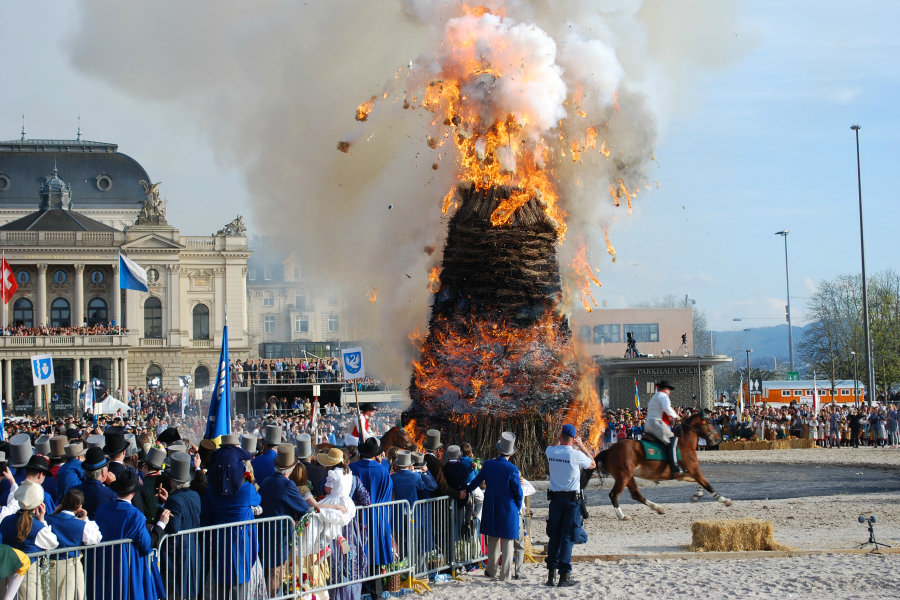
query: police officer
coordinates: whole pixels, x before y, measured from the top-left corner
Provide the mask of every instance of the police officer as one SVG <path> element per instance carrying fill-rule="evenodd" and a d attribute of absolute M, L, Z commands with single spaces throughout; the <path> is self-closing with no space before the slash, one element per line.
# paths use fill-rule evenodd
<path fill-rule="evenodd" d="M 678 464 L 676 450 L 677 439 L 673 434 L 670 425 L 679 416 L 672 408 L 668 393 L 675 388 L 665 380 L 657 384 L 657 391 L 648 403 L 645 430 L 653 435 L 660 441 L 668 446 L 668 453 L 672 479 L 678 474 L 683 472 Z"/>
<path fill-rule="evenodd" d="M 556 442 L 547 448 L 546 453 L 549 465 L 549 516 L 547 530 L 549 541 L 546 561 L 548 568 L 547 586 L 557 585 L 556 577 L 559 572 L 558 587 L 570 587 L 578 584 L 571 577 L 571 556 L 574 543 L 575 524 L 581 524 L 580 490 L 580 469 L 594 469 L 596 465 L 572 424 L 565 424 Z"/>

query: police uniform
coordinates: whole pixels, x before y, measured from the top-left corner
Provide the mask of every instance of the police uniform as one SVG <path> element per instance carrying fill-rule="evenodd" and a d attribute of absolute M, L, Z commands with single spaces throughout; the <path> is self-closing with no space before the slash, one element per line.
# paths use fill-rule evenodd
<path fill-rule="evenodd" d="M 572 445 L 556 445 L 548 447 L 546 451 L 549 467 L 549 488 L 548 497 L 550 501 L 547 528 L 549 539 L 546 562 L 550 574 L 547 584 L 553 585 L 557 570 L 561 576 L 572 572 L 571 556 L 574 543 L 575 527 L 582 524 L 580 500 L 580 477 L 582 468 L 590 468 L 592 462 L 590 458 Z M 578 437 L 574 426 L 567 424 L 563 428 L 562 433 L 573 438 Z"/>
<path fill-rule="evenodd" d="M 662 381 L 657 385 L 658 391 L 652 396 L 647 408 L 647 416 L 645 426 L 645 431 L 653 435 L 662 442 L 668 445 L 669 460 L 673 475 L 682 471 L 677 465 L 676 448 L 677 438 L 674 437 L 670 425 L 679 415 L 673 410 L 668 394 L 668 390 L 675 390 L 667 381 Z"/>

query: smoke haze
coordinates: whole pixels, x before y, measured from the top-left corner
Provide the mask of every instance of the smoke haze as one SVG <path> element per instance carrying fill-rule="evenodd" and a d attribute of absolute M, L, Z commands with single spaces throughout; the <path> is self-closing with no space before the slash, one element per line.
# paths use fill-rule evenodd
<path fill-rule="evenodd" d="M 510 70 L 518 65 L 529 76 L 518 82 L 501 80 L 499 93 L 507 104 L 525 105 L 539 118 L 532 126 L 543 134 L 558 126 L 567 140 L 579 139 L 588 124 L 598 128 L 597 148 L 583 151 L 579 162 L 561 160 L 556 171 L 561 205 L 569 230 L 559 256 L 564 266 L 582 243 L 587 243 L 593 266 L 601 266 L 606 250 L 602 232 L 608 225 L 615 244 L 615 218 L 627 218 L 626 202 L 614 208 L 609 186 L 622 178 L 627 191 L 653 182 L 647 172 L 660 129 L 672 113 L 690 105 L 692 86 L 705 71 L 726 68 L 755 45 L 753 36 L 741 35 L 734 1 L 547 0 L 542 2 L 485 2 L 489 19 L 464 16 L 460 3 L 407 0 L 397 3 L 335 0 L 325 3 L 266 0 L 250 4 L 243 1 L 122 3 L 109 0 L 84 2 L 68 52 L 75 68 L 130 96 L 174 107 L 189 114 L 222 163 L 241 168 L 252 199 L 251 232 L 289 240 L 287 250 L 300 250 L 308 263 L 326 268 L 363 311 L 379 311 L 384 356 L 368 362 L 395 380 L 407 380 L 412 349 L 406 342 L 407 332 L 428 322 L 428 270 L 440 262 L 440 252 L 425 254 L 424 246 L 442 247 L 446 222 L 440 203 L 456 180 L 451 146 L 430 148 L 425 137 L 433 134 L 432 113 L 415 106 L 403 109 L 403 98 L 422 97 L 423 89 L 406 89 L 408 83 L 422 84 L 445 69 L 461 68 L 441 42 L 454 36 L 453 19 L 459 27 L 482 27 L 482 50 Z M 361 124 L 353 120 L 357 105 L 376 95 L 372 116 Z M 377 303 L 369 304 L 366 297 L 374 285 L 379 290 Z M 347 154 L 334 149 L 341 139 L 352 142 Z M 599 152 L 601 141 L 608 142 L 609 159 Z M 498 52 L 498 40 L 515 43 Z"/>

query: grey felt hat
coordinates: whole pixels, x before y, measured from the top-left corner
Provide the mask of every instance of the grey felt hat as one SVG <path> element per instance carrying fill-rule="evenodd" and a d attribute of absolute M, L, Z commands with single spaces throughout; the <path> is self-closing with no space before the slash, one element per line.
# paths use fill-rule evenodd
<path fill-rule="evenodd" d="M 87 448 L 100 448 L 102 449 L 105 445 L 106 441 L 104 435 L 92 435 L 87 438 Z"/>
<path fill-rule="evenodd" d="M 296 440 L 297 446 L 297 457 L 301 460 L 305 460 L 311 458 L 315 453 L 315 448 L 313 447 L 310 435 L 305 433 L 297 436 Z"/>
<path fill-rule="evenodd" d="M 73 442 L 73 443 L 66 445 L 64 449 L 66 458 L 70 458 L 84 456 L 87 450 L 86 450 L 81 442 Z"/>
<path fill-rule="evenodd" d="M 137 446 L 136 437 L 134 434 L 125 434 L 125 438 L 129 445 L 126 451 L 125 456 L 126 458 L 134 456 L 138 454 L 139 450 Z"/>
<path fill-rule="evenodd" d="M 282 443 L 282 436 L 283 430 L 281 426 L 273 425 L 266 425 L 265 438 L 265 445 L 278 445 Z"/>
<path fill-rule="evenodd" d="M 400 450 L 394 460 L 393 466 L 397 468 L 406 468 L 412 466 L 413 462 L 412 452 L 405 450 Z"/>
<path fill-rule="evenodd" d="M 277 446 L 277 455 L 273 465 L 279 469 L 286 469 L 297 465 L 299 461 L 297 460 L 293 444 L 285 443 Z"/>
<path fill-rule="evenodd" d="M 68 442 L 68 438 L 65 436 L 55 436 L 50 438 L 50 445 L 51 449 L 50 453 L 50 457 L 56 459 L 65 457 L 65 447 Z"/>
<path fill-rule="evenodd" d="M 248 452 L 254 456 L 257 452 L 258 440 L 258 436 L 250 434 L 245 434 L 241 440 L 241 447 Z"/>
<path fill-rule="evenodd" d="M 515 446 L 516 436 L 510 432 L 503 432 L 500 440 L 497 444 L 497 448 L 500 453 L 507 456 L 515 453 Z"/>
<path fill-rule="evenodd" d="M 143 463 L 156 470 L 160 470 L 162 467 L 166 459 L 166 453 L 164 450 L 157 448 L 151 448 L 147 453 Z"/>
<path fill-rule="evenodd" d="M 190 470 L 191 460 L 190 456 L 186 453 L 182 452 L 176 452 L 167 459 L 169 468 L 165 471 L 165 475 L 171 480 L 180 483 L 191 481 L 192 477 Z"/>
<path fill-rule="evenodd" d="M 412 452 L 413 464 L 414 468 L 420 468 L 425 466 L 425 454 L 417 452 Z"/>
<path fill-rule="evenodd" d="M 220 446 L 233 445 L 239 445 L 239 438 L 237 434 L 225 434 L 221 436 Z"/>
<path fill-rule="evenodd" d="M 51 450 L 50 437 L 46 435 L 42 435 L 36 439 L 34 445 L 34 452 L 42 456 L 49 457 Z"/>
<path fill-rule="evenodd" d="M 15 468 L 20 468 L 25 466 L 33 454 L 33 450 L 31 444 L 31 438 L 25 433 L 14 435 L 9 441 L 10 447 L 10 456 L 9 465 Z"/>
<path fill-rule="evenodd" d="M 449 445 L 445 451 L 443 457 L 445 461 L 458 460 L 461 456 L 461 448 L 457 445 Z"/>
<path fill-rule="evenodd" d="M 426 440 L 423 445 L 427 450 L 433 451 L 441 448 L 443 445 L 440 440 L 441 435 L 440 431 L 435 429 L 431 429 L 426 432 Z"/>

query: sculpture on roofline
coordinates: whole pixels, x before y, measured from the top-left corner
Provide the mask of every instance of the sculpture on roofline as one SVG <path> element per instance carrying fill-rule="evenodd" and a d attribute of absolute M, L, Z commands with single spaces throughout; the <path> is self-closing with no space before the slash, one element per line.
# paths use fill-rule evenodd
<path fill-rule="evenodd" d="M 247 228 L 244 224 L 242 215 L 238 215 L 236 219 L 226 225 L 215 234 L 215 236 L 242 236 L 246 235 Z"/>
<path fill-rule="evenodd" d="M 162 182 L 151 184 L 144 180 L 140 180 L 147 197 L 143 202 L 142 208 L 137 220 L 137 225 L 168 225 L 166 220 L 162 201 L 159 198 L 159 188 Z"/>

